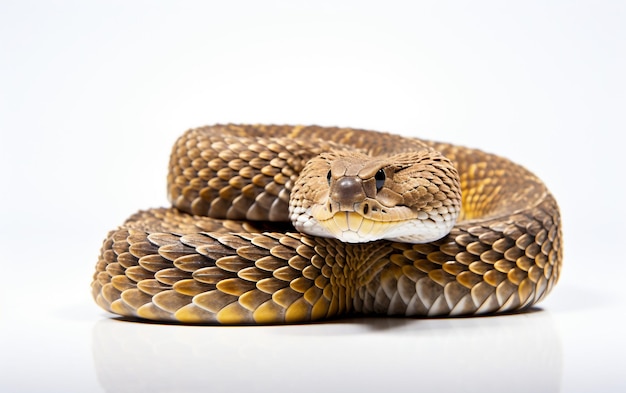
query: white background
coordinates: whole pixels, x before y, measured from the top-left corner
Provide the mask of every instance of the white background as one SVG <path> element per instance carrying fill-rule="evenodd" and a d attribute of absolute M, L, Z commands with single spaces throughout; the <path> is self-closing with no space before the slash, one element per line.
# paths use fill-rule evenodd
<path fill-rule="evenodd" d="M 618 1 L 435 2 L 363 1 L 175 1 L 4 1 L 0 2 L 0 310 L 0 391 L 133 391 L 316 391 L 347 389 L 351 391 L 625 391 L 624 371 L 624 218 L 624 142 L 626 98 L 626 3 Z M 370 319 L 287 327 L 193 327 L 123 322 L 100 310 L 91 299 L 89 286 L 98 251 L 105 234 L 137 209 L 165 205 L 165 175 L 170 147 L 184 129 L 218 122 L 316 124 L 368 128 L 468 145 L 506 156 L 536 172 L 555 194 L 563 213 L 565 248 L 563 276 L 555 289 L 534 313 L 486 318 L 429 320 Z"/>

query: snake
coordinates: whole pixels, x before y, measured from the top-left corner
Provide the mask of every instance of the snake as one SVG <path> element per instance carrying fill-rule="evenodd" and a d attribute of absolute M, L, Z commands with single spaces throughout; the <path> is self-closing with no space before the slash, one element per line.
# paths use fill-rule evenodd
<path fill-rule="evenodd" d="M 546 297 L 557 283 L 563 264 L 561 217 L 557 202 L 544 183 L 526 168 L 505 158 L 473 148 L 376 131 L 336 127 L 309 126 L 217 124 L 187 130 L 172 147 L 167 178 L 167 193 L 171 206 L 137 211 L 104 238 L 91 285 L 93 298 L 100 307 L 123 318 L 192 324 L 254 325 L 303 323 L 351 316 L 446 317 L 512 313 L 528 309 Z"/>

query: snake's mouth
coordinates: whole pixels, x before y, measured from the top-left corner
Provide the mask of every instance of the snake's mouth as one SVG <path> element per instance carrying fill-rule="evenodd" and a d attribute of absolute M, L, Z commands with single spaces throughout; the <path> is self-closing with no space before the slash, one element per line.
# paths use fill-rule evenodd
<path fill-rule="evenodd" d="M 378 221 L 364 216 L 356 212 L 338 212 L 328 218 L 317 220 L 318 224 L 322 227 L 326 229 L 331 236 L 346 242 L 352 243 L 372 241 L 382 239 L 394 229 L 400 222 L 394 221 L 388 222 Z"/>
<path fill-rule="evenodd" d="M 355 211 L 341 211 L 332 213 L 317 204 L 311 208 L 301 210 L 295 214 L 292 221 L 298 231 L 314 236 L 329 237 L 348 243 L 364 243 L 383 239 L 402 242 L 426 243 L 437 240 L 448 234 L 454 225 L 456 218 L 449 220 L 441 218 L 437 215 L 417 214 L 407 218 L 408 212 L 400 212 L 392 219 L 383 220 L 376 217 L 369 217 Z"/>

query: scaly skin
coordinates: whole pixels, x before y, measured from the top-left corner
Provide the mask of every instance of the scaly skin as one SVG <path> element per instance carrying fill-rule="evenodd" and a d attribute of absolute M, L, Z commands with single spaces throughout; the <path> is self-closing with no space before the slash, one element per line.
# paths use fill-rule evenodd
<path fill-rule="evenodd" d="M 148 210 L 134 214 L 104 241 L 92 285 L 93 297 L 101 307 L 118 315 L 164 321 L 231 324 L 297 323 L 350 314 L 370 314 L 416 316 L 472 315 L 523 310 L 543 299 L 558 280 L 562 261 L 560 214 L 555 200 L 540 180 L 525 169 L 501 157 L 468 148 L 359 130 L 312 127 L 227 125 L 190 130 L 181 137 L 173 148 L 167 189 L 174 207 Z M 322 152 L 354 145 L 354 150 L 371 155 L 414 151 L 428 147 L 440 152 L 457 167 L 462 192 L 461 211 L 458 222 L 446 237 L 423 245 L 382 240 L 354 244 L 298 233 L 287 223 L 269 221 L 289 221 L 289 195 L 305 163 Z"/>

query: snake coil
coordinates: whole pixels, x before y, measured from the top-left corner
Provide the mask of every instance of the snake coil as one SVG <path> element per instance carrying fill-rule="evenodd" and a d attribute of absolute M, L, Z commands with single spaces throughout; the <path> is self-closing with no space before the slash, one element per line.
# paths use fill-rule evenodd
<path fill-rule="evenodd" d="M 558 281 L 562 260 L 560 213 L 555 199 L 540 180 L 524 168 L 498 156 L 463 147 L 356 129 L 310 127 L 218 125 L 188 130 L 173 146 L 168 173 L 168 195 L 174 207 L 143 210 L 131 216 L 123 225 L 108 234 L 102 246 L 91 286 L 95 302 L 107 311 L 124 316 L 163 321 L 233 324 L 297 323 L 350 314 L 369 314 L 415 316 L 447 316 L 510 312 L 527 308 L 544 298 Z M 458 211 L 458 219 L 448 234 L 437 240 L 421 243 L 382 239 L 359 243 L 297 232 L 290 223 L 290 196 L 306 164 L 320 155 L 355 155 L 377 159 L 424 149 L 443 155 L 456 169 L 462 196 L 455 209 L 455 202 L 441 202 L 436 209 L 447 203 L 444 213 Z M 362 214 L 371 214 L 377 204 L 401 198 L 381 188 L 396 188 L 387 172 L 380 173 L 380 165 L 370 170 L 373 181 L 363 180 L 363 193 L 378 194 L 360 208 Z M 317 191 L 341 177 L 327 167 L 323 173 L 314 175 L 325 183 L 311 188 Z M 454 180 L 443 188 L 453 195 Z M 344 189 L 354 188 L 353 182 L 343 181 Z"/>

